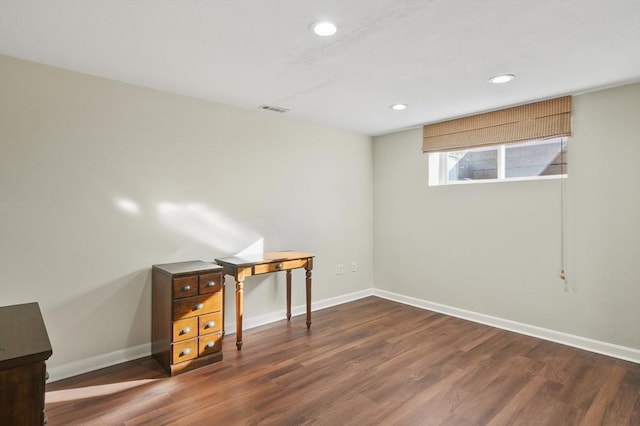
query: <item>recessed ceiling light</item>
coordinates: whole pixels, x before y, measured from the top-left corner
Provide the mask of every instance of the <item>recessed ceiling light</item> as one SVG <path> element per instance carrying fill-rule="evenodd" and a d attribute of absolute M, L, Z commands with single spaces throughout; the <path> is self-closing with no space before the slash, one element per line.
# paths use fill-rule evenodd
<path fill-rule="evenodd" d="M 329 36 L 333 35 L 337 32 L 337 28 L 335 24 L 331 22 L 327 21 L 320 21 L 312 24 L 311 28 L 314 33 L 320 36 Z"/>
<path fill-rule="evenodd" d="M 397 104 L 390 105 L 390 108 L 393 110 L 399 111 L 404 110 L 408 107 L 407 106 L 406 104 L 399 103 Z"/>
<path fill-rule="evenodd" d="M 515 78 L 515 75 L 511 74 L 499 74 L 501 75 L 497 75 L 490 78 L 489 81 L 490 82 L 494 84 L 501 84 L 509 82 Z"/>

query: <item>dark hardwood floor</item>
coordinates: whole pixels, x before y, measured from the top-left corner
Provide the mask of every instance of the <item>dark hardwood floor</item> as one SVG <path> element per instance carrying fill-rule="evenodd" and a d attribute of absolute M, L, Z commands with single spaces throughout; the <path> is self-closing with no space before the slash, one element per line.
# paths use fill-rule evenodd
<path fill-rule="evenodd" d="M 47 386 L 46 411 L 50 426 L 75 424 L 98 425 L 180 424 L 185 425 L 551 425 L 640 425 L 640 365 L 497 329 L 374 297 L 314 312 L 312 329 L 308 332 L 302 316 L 245 331 L 243 351 L 236 351 L 234 335 L 228 336 L 223 345 L 224 361 L 171 378 L 149 357 L 52 383 Z"/>

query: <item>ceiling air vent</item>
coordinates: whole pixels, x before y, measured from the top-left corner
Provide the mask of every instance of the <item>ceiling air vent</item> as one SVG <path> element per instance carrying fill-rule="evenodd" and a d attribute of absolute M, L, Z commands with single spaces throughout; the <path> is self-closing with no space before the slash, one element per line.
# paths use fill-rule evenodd
<path fill-rule="evenodd" d="M 284 108 L 276 106 L 268 105 L 262 105 L 258 107 L 260 108 L 259 109 L 271 111 L 273 112 L 284 113 L 289 111 L 289 109 Z"/>

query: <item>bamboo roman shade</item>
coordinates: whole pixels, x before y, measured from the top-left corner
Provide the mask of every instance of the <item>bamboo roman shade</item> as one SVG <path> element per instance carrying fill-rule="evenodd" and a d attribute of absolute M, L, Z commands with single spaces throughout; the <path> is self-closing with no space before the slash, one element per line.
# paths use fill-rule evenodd
<path fill-rule="evenodd" d="M 423 126 L 423 153 L 433 152 L 459 150 L 538 139 L 544 139 L 571 135 L 571 96 L 553 99 L 452 120 Z"/>

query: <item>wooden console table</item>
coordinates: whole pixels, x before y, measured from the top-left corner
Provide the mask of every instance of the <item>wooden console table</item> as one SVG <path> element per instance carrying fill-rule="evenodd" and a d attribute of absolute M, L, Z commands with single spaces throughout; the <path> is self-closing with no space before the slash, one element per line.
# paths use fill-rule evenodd
<path fill-rule="evenodd" d="M 238 257 L 231 257 L 215 259 L 216 263 L 224 267 L 224 273 L 235 277 L 236 287 L 235 299 L 236 303 L 236 346 L 239 351 L 242 347 L 243 292 L 243 282 L 246 277 L 280 271 L 286 271 L 286 288 L 287 320 L 291 319 L 291 269 L 303 268 L 306 270 L 306 324 L 309 329 L 311 325 L 311 273 L 314 255 L 308 253 L 288 251 L 282 252 L 269 252 L 258 255 L 254 255 Z"/>

